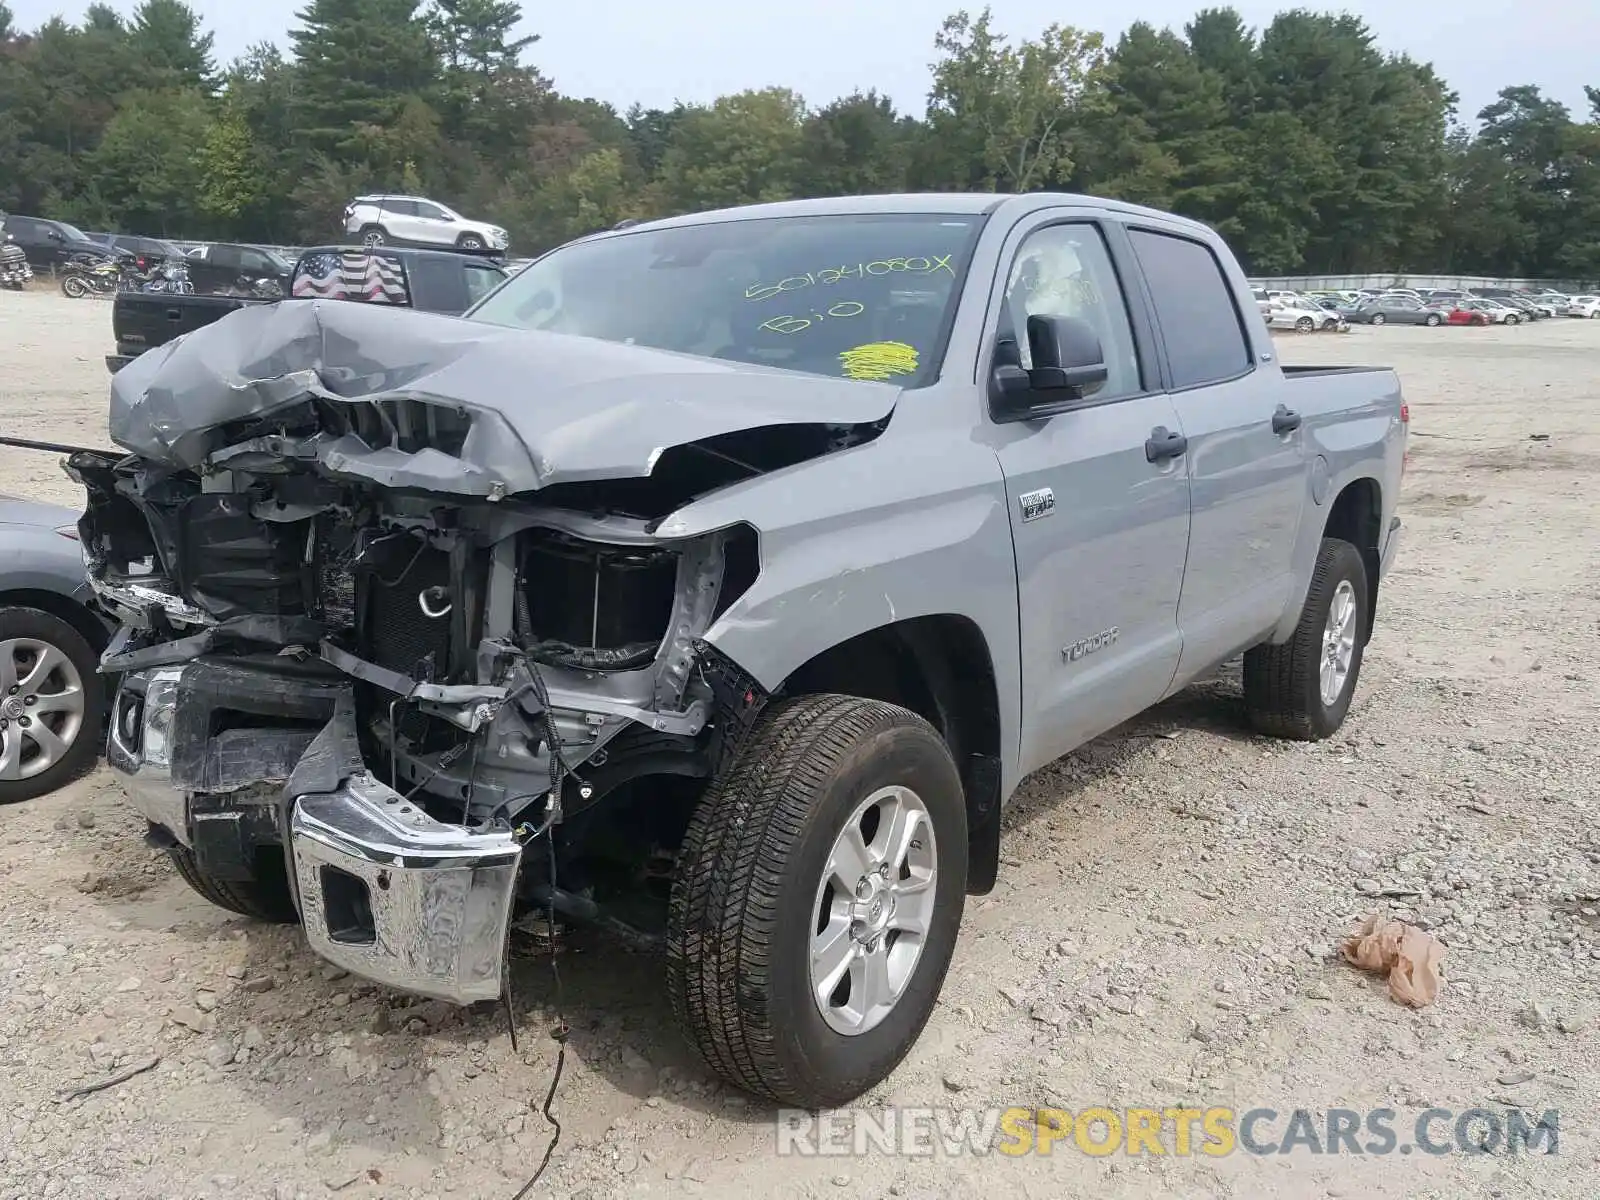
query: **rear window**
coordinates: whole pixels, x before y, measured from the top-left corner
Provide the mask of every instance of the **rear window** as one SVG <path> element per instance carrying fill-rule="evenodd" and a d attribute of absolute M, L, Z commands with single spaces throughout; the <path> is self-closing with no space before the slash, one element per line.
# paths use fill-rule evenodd
<path fill-rule="evenodd" d="M 1249 346 L 1230 286 L 1211 248 L 1187 238 L 1137 229 L 1129 231 L 1135 253 L 1148 280 L 1167 352 L 1175 390 L 1233 379 L 1249 370 L 1252 364 Z"/>
<path fill-rule="evenodd" d="M 407 305 L 410 301 L 404 267 L 397 259 L 388 255 L 363 251 L 330 251 L 307 253 L 297 264 L 291 286 L 291 295 L 295 298 L 331 299 Z"/>

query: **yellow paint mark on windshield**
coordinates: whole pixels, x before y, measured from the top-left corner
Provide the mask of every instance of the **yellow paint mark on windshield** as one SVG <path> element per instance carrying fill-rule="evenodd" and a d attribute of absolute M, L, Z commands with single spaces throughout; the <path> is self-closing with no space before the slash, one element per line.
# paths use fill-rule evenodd
<path fill-rule="evenodd" d="M 864 344 L 842 352 L 839 356 L 844 375 L 855 380 L 882 381 L 898 375 L 914 374 L 918 368 L 919 356 L 916 348 L 903 342 L 889 341 Z"/>

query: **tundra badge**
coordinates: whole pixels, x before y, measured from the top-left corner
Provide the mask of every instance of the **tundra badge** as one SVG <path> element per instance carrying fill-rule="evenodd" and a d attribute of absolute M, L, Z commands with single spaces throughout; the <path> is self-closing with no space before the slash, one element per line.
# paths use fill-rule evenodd
<path fill-rule="evenodd" d="M 1076 642 L 1062 649 L 1063 662 L 1072 663 L 1115 643 L 1119 635 L 1119 627 L 1112 627 L 1093 636 Z"/>
<path fill-rule="evenodd" d="M 1055 510 L 1055 498 L 1052 489 L 1046 487 L 1023 493 L 1018 496 L 1021 521 L 1025 523 L 1053 514 Z"/>

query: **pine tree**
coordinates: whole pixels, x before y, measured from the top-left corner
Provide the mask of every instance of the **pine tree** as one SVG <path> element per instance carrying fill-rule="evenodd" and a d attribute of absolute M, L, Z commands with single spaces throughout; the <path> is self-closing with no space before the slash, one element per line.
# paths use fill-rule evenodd
<path fill-rule="evenodd" d="M 429 92 L 438 82 L 438 66 L 423 21 L 417 16 L 418 0 L 312 0 L 297 16 L 301 26 L 290 33 L 298 68 L 295 110 L 299 138 L 308 149 L 354 162 L 364 161 L 372 130 L 390 126 L 406 106 L 407 100 Z"/>

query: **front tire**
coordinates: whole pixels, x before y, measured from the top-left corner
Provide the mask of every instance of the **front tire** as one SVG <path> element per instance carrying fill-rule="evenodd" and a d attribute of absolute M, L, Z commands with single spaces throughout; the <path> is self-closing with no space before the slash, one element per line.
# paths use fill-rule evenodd
<path fill-rule="evenodd" d="M 1291 638 L 1281 645 L 1263 644 L 1245 653 L 1243 676 L 1245 699 L 1254 727 L 1261 733 L 1292 740 L 1311 741 L 1326 739 L 1340 728 L 1348 711 L 1359 676 L 1369 619 L 1368 580 L 1362 553 L 1352 544 L 1339 539 L 1323 538 L 1299 622 Z"/>
<path fill-rule="evenodd" d="M 463 251 L 475 253 L 484 250 L 485 242 L 478 235 L 463 234 L 458 241 L 458 247 Z"/>
<path fill-rule="evenodd" d="M 1375 313 L 1371 315 L 1369 323 L 1374 326 L 1381 326 L 1386 323 L 1386 317 L 1381 313 Z"/>
<path fill-rule="evenodd" d="M 1437 314 L 1429 314 L 1426 319 L 1425 324 L 1430 327 L 1435 327 L 1441 325 L 1441 317 Z"/>
<path fill-rule="evenodd" d="M 845 1104 L 886 1078 L 909 1051 L 930 1016 L 953 952 L 967 888 L 967 832 L 962 783 L 947 746 L 929 724 L 904 708 L 851 696 L 815 695 L 775 703 L 762 717 L 732 765 L 709 787 L 689 824 L 670 901 L 667 952 L 668 987 L 676 1018 L 705 1062 L 722 1079 L 776 1103 L 808 1109 Z"/>
<path fill-rule="evenodd" d="M 298 921 L 282 857 L 277 854 L 258 854 L 256 860 L 257 877 L 249 881 L 223 880 L 202 870 L 193 852 L 180 844 L 169 847 L 168 854 L 178 873 L 195 892 L 212 904 L 237 914 L 274 924 L 291 924 Z"/>
<path fill-rule="evenodd" d="M 98 656 L 80 631 L 63 619 L 39 609 L 20 607 L 0 610 L 0 803 L 23 801 L 53 792 L 85 774 L 96 762 L 102 737 L 103 677 L 97 674 Z"/>
<path fill-rule="evenodd" d="M 366 248 L 372 249 L 384 246 L 388 240 L 386 231 L 379 225 L 370 225 L 363 228 L 361 232 L 362 243 Z"/>

